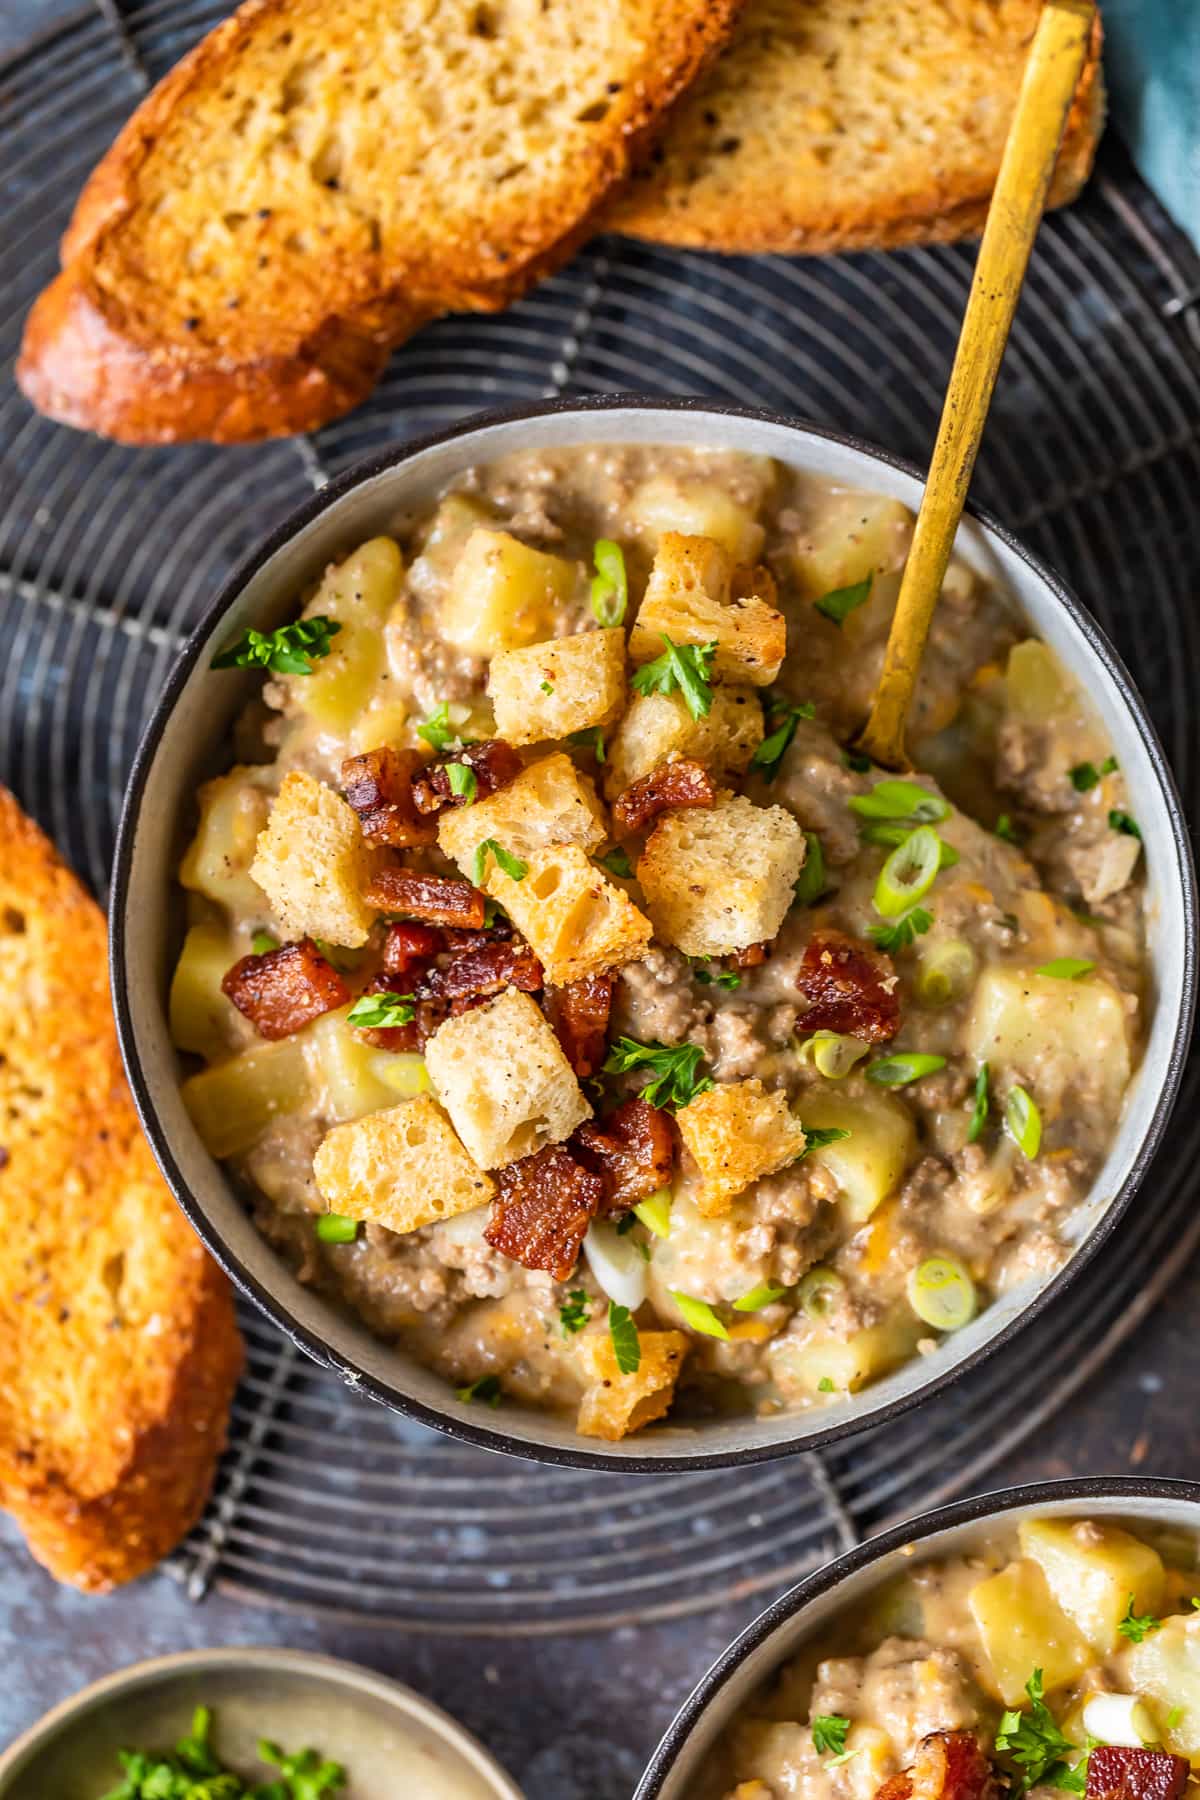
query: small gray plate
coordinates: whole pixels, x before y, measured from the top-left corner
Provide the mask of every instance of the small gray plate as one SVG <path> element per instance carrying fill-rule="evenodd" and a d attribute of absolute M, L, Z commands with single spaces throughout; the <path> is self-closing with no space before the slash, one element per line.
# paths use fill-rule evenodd
<path fill-rule="evenodd" d="M 113 1674 L 56 1707 L 0 1757 L 0 1800 L 97 1800 L 120 1782 L 117 1749 L 131 1746 L 165 1749 L 189 1731 L 195 1707 L 207 1704 L 215 1713 L 214 1742 L 221 1757 L 246 1776 L 267 1780 L 273 1772 L 257 1762 L 255 1746 L 260 1737 L 273 1738 L 290 1751 L 310 1744 L 346 1767 L 350 1779 L 339 1800 L 522 1800 L 519 1790 L 475 1740 L 442 1711 L 403 1686 L 346 1662 L 283 1649 L 196 1650 L 147 1662 Z"/>

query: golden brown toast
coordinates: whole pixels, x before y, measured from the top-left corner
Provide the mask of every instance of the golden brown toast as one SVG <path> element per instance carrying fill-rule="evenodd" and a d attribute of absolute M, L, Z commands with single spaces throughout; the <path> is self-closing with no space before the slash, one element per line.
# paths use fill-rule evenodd
<path fill-rule="evenodd" d="M 748 0 L 728 51 L 682 100 L 644 170 L 610 209 L 611 229 L 662 243 L 729 252 L 813 253 L 955 239 L 981 230 L 1042 0 Z M 1099 26 L 1064 139 L 1050 204 L 1074 199 L 1090 171 L 1104 111 Z"/>
<path fill-rule="evenodd" d="M 141 1133 L 120 1064 L 107 987 L 105 922 L 99 909 L 8 792 L 0 787 L 0 1502 L 20 1523 L 34 1555 L 59 1579 L 89 1591 L 104 1591 L 143 1572 L 170 1551 L 198 1518 L 210 1489 L 243 1356 L 229 1286 L 187 1225 L 164 1185 Z"/>
<path fill-rule="evenodd" d="M 449 309 L 504 307 L 569 256 L 674 101 L 726 41 L 742 0 L 439 0 L 426 8 L 400 8 L 380 0 L 250 0 L 189 54 L 140 106 L 86 186 L 62 245 L 62 273 L 38 299 L 28 321 L 17 377 L 32 403 L 54 418 L 129 442 L 236 441 L 311 429 L 358 404 L 377 382 L 389 350 L 425 319 Z"/>

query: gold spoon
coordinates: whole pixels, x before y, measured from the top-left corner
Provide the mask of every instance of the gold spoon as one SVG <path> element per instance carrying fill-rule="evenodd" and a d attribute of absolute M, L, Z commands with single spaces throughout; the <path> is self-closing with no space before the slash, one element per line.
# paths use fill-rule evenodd
<path fill-rule="evenodd" d="M 996 379 L 1057 159 L 1058 151 L 1096 24 L 1095 0 L 1047 0 L 1035 33 L 986 222 L 927 481 L 887 643 L 882 670 L 859 746 L 879 765 L 894 769 L 906 768 L 905 729 L 923 651 L 959 525 Z"/>

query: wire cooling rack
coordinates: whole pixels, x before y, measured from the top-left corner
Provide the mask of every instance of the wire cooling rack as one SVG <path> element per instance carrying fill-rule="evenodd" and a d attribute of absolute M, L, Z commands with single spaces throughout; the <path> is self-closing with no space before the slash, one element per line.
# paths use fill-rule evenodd
<path fill-rule="evenodd" d="M 600 240 L 508 314 L 437 322 L 396 355 L 377 394 L 353 415 L 311 437 L 247 449 L 132 452 L 56 428 L 33 416 L 10 381 L 23 314 L 55 266 L 55 246 L 81 182 L 141 94 L 226 8 L 193 0 L 98 1 L 0 68 L 0 467 L 0 771 L 100 894 L 104 892 L 123 780 L 144 718 L 188 626 L 234 561 L 304 494 L 367 452 L 475 410 L 567 392 L 634 390 L 731 398 L 810 416 L 924 460 L 930 446 L 974 257 L 967 247 L 825 260 L 713 259 Z M 452 1444 L 350 1393 L 251 1313 L 244 1320 L 250 1358 L 214 1503 L 170 1568 L 197 1600 L 212 1588 L 312 1615 L 449 1633 L 539 1633 L 675 1615 L 783 1585 L 867 1532 L 970 1486 L 1034 1433 L 1140 1324 L 1200 1241 L 1191 1181 L 1200 1159 L 1200 1080 L 1193 1066 L 1169 1142 L 1122 1230 L 1053 1311 L 929 1407 L 825 1452 L 748 1470 L 647 1477 L 540 1468 Z M 1197 822 L 1200 779 L 1188 683 L 1200 666 L 1200 262 L 1112 147 L 1083 203 L 1043 227 L 976 475 L 975 493 L 1072 580 L 1133 666 Z"/>

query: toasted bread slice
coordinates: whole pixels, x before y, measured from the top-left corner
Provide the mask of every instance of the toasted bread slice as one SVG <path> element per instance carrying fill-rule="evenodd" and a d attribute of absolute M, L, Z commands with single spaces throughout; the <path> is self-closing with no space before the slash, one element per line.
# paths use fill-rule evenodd
<path fill-rule="evenodd" d="M 212 1482 L 243 1357 L 228 1284 L 194 1236 L 165 1188 L 141 1133 L 121 1069 L 107 990 L 104 917 L 35 826 L 0 787 L 0 1503 L 20 1522 L 34 1555 L 57 1577 L 87 1591 L 104 1591 L 145 1571 L 171 1549 L 199 1517 Z"/>
<path fill-rule="evenodd" d="M 749 0 L 727 54 L 687 94 L 643 173 L 610 210 L 611 228 L 658 242 L 730 252 L 813 253 L 955 239 L 981 230 L 1042 0 L 757 0 Z M 1065 135 L 1050 204 L 1074 199 L 1090 170 L 1103 116 L 1099 26 Z"/>
<path fill-rule="evenodd" d="M 238 441 L 311 429 L 357 404 L 376 383 L 389 350 L 427 317 L 452 308 L 500 308 L 565 259 L 676 99 L 728 37 L 740 0 L 444 0 L 425 8 L 398 8 L 379 0 L 249 0 L 176 67 L 138 109 L 86 186 L 62 245 L 63 272 L 37 301 L 27 325 L 18 378 L 29 399 L 49 416 L 129 442 Z"/>

